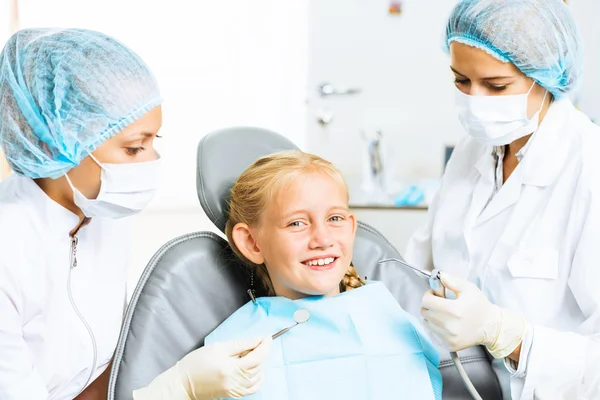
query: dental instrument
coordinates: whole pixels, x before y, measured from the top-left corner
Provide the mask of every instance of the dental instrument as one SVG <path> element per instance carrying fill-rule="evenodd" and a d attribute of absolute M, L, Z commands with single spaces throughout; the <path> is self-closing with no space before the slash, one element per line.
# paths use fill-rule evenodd
<path fill-rule="evenodd" d="M 310 312 L 306 309 L 299 309 L 294 313 L 293 317 L 295 324 L 283 329 L 272 335 L 273 340 L 279 337 L 298 325 L 307 322 L 310 318 Z M 253 349 L 240 353 L 239 358 L 243 357 L 250 353 Z"/>

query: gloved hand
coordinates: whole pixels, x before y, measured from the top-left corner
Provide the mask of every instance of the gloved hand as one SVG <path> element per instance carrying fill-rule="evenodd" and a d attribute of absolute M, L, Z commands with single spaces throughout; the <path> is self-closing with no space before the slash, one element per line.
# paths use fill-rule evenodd
<path fill-rule="evenodd" d="M 457 351 L 480 344 L 485 345 L 494 358 L 504 358 L 511 354 L 521 343 L 526 330 L 526 321 L 521 317 L 490 303 L 484 294 L 472 282 L 443 273 L 440 278 L 443 285 L 456 294 L 456 299 L 447 299 L 435 296 L 431 290 L 424 294 L 421 311 L 426 327 L 440 338 L 446 347 L 451 351 Z"/>
<path fill-rule="evenodd" d="M 133 396 L 135 400 L 211 400 L 223 398 L 240 398 L 256 393 L 262 384 L 263 378 L 262 364 L 265 360 L 269 352 L 272 340 L 270 336 L 265 338 L 249 339 L 208 345 L 194 351 L 187 355 L 173 367 L 158 377 L 147 387 L 134 391 Z M 248 354 L 240 359 L 239 354 L 247 350 L 253 350 Z"/>

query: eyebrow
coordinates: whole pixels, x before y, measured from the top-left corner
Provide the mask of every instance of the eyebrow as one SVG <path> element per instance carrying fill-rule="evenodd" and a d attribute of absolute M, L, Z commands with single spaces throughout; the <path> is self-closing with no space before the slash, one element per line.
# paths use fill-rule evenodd
<path fill-rule="evenodd" d="M 137 132 L 137 133 L 130 135 L 126 137 L 126 140 L 131 142 L 136 141 L 141 139 L 140 136 L 146 138 L 151 138 L 155 136 L 155 134 L 150 132 Z"/>
<path fill-rule="evenodd" d="M 296 215 L 301 214 L 310 214 L 309 210 L 303 209 L 299 209 L 301 210 L 296 210 L 288 213 L 283 216 L 283 219 L 288 219 Z M 330 208 L 329 208 L 328 212 L 341 211 L 349 212 L 349 208 L 345 206 L 334 206 Z"/>
<path fill-rule="evenodd" d="M 495 76 L 491 77 L 486 77 L 481 79 L 485 81 L 491 80 L 504 79 L 510 79 L 515 78 L 512 76 Z M 451 66 L 450 65 L 450 69 L 456 74 L 466 78 L 466 76 L 462 74 L 455 69 Z"/>
<path fill-rule="evenodd" d="M 297 210 L 287 213 L 281 217 L 283 218 L 281 219 L 288 219 L 296 215 L 301 214 L 307 214 L 308 212 L 307 210 L 301 209 L 302 210 Z"/>

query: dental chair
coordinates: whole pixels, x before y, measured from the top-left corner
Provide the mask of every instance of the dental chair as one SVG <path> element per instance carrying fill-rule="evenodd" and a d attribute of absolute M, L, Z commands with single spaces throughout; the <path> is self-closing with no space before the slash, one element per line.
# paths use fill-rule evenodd
<path fill-rule="evenodd" d="M 160 248 L 150 261 L 142 275 L 129 304 L 114 359 L 108 393 L 108 400 L 131 399 L 133 390 L 144 386 L 187 354 L 203 345 L 205 337 L 236 310 L 250 300 L 246 292 L 249 287 L 249 277 L 224 238 L 212 232 L 195 232 L 173 239 Z M 222 233 L 225 227 L 229 190 L 239 175 L 257 158 L 277 151 L 297 148 L 294 144 L 276 133 L 256 128 L 233 128 L 210 133 L 200 141 L 197 156 L 197 191 L 202 208 Z M 412 314 L 419 316 L 420 300 L 429 286 L 415 274 L 393 263 L 377 265 L 377 261 L 386 258 L 400 258 L 399 253 L 378 231 L 364 223 L 359 222 L 355 241 L 353 262 L 359 274 L 371 280 L 383 281 L 403 308 Z M 484 400 L 501 400 L 500 387 L 491 366 L 489 357 L 482 347 L 476 347 L 460 352 L 462 364 Z M 469 399 L 470 397 L 447 352 L 440 348 L 441 359 L 440 368 L 443 379 L 443 400 Z M 389 397 L 407 399 L 411 397 L 400 388 L 397 396 Z"/>

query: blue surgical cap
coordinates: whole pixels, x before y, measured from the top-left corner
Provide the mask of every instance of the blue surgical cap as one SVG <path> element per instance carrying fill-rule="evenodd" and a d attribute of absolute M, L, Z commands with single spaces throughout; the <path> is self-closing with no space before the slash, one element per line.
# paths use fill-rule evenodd
<path fill-rule="evenodd" d="M 573 17 L 567 5 L 561 0 L 461 0 L 453 9 L 446 28 L 446 50 L 449 50 L 450 44 L 455 41 L 484 50 L 500 61 L 512 63 L 526 75 L 548 90 L 555 98 L 559 98 L 576 88 L 581 79 L 583 66 L 582 43 Z"/>
<path fill-rule="evenodd" d="M 142 116 L 162 102 L 156 81 L 146 64 L 132 51 L 116 40 L 98 32 L 79 29 L 26 29 L 18 32 L 9 39 L 0 56 L 0 143 L 9 164 L 15 173 L 33 178 L 58 178 L 76 166 L 102 143 Z"/>

